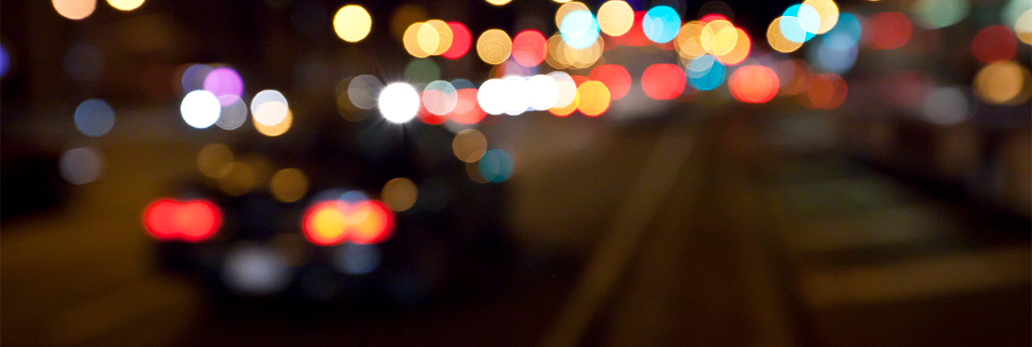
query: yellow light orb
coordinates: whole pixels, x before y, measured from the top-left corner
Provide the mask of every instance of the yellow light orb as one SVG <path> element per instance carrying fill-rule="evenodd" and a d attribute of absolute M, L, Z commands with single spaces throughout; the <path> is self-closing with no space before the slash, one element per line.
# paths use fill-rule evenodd
<path fill-rule="evenodd" d="M 782 53 L 790 53 L 799 49 L 802 45 L 802 43 L 793 42 L 783 36 L 780 26 L 781 17 L 777 17 L 770 25 L 767 32 L 767 39 L 770 46 L 775 50 Z"/>
<path fill-rule="evenodd" d="M 979 98 L 988 103 L 1014 105 L 1022 103 L 1029 100 L 1030 88 L 1030 74 L 1028 69 L 1014 61 L 1000 61 L 985 66 L 975 75 L 974 88 Z"/>
<path fill-rule="evenodd" d="M 580 93 L 576 91 L 573 101 L 565 106 L 561 107 L 554 107 L 548 110 L 549 112 L 557 116 L 565 117 L 569 115 L 578 109 L 579 104 L 580 100 Z"/>
<path fill-rule="evenodd" d="M 362 7 L 358 5 L 348 5 L 339 9 L 334 17 L 333 24 L 334 30 L 338 37 L 345 41 L 354 43 L 364 39 L 370 33 L 372 22 L 370 14 Z"/>
<path fill-rule="evenodd" d="M 52 0 L 52 4 L 59 15 L 68 19 L 79 20 L 86 18 L 93 13 L 96 7 L 96 0 Z"/>
<path fill-rule="evenodd" d="M 738 33 L 732 23 L 726 20 L 715 20 L 706 24 L 702 29 L 701 35 L 699 37 L 699 41 L 702 47 L 708 52 L 714 55 L 719 56 L 727 54 L 734 48 L 738 38 Z"/>
<path fill-rule="evenodd" d="M 602 4 L 597 13 L 598 24 L 601 31 L 606 34 L 612 36 L 621 36 L 628 32 L 634 24 L 634 12 L 631 6 L 624 1 L 620 0 L 611 0 Z"/>
<path fill-rule="evenodd" d="M 746 59 L 751 51 L 751 40 L 746 32 L 739 28 L 736 28 L 737 34 L 737 39 L 735 45 L 731 51 L 726 54 L 717 57 L 726 65 L 737 65 Z"/>
<path fill-rule="evenodd" d="M 609 90 L 602 82 L 596 81 L 588 81 L 581 84 L 577 89 L 579 97 L 579 102 L 577 109 L 586 116 L 598 116 L 605 112 L 610 107 L 611 96 Z"/>
<path fill-rule="evenodd" d="M 578 69 L 588 68 L 598 62 L 602 56 L 604 49 L 604 39 L 600 36 L 592 45 L 582 49 L 577 49 L 573 48 L 568 45 L 564 45 L 565 55 L 571 67 Z"/>
<path fill-rule="evenodd" d="M 1018 18 L 1015 24 L 1013 29 L 1020 41 L 1027 44 L 1032 45 L 1032 8 L 1022 13 Z"/>
<path fill-rule="evenodd" d="M 416 185 L 409 178 L 399 177 L 389 180 L 383 187 L 381 193 L 381 197 L 385 205 L 390 209 L 397 212 L 408 210 L 416 203 L 418 195 L 418 190 Z"/>
<path fill-rule="evenodd" d="M 198 153 L 196 160 L 198 168 L 205 176 L 213 178 L 218 178 L 226 173 L 223 168 L 234 161 L 234 156 L 230 148 L 220 143 L 214 143 L 204 146 Z"/>
<path fill-rule="evenodd" d="M 459 160 L 469 163 L 477 162 L 486 152 L 488 143 L 486 137 L 479 131 L 475 129 L 468 129 L 460 131 L 454 138 L 452 145 L 453 152 Z"/>
<path fill-rule="evenodd" d="M 292 122 L 293 114 L 288 108 L 286 117 L 278 123 L 273 125 L 264 125 L 255 120 L 253 123 L 257 131 L 265 136 L 272 137 L 280 136 L 290 129 Z M 280 104 L 277 102 L 266 102 L 259 107 L 260 110 L 267 105 L 274 104 Z"/>
<path fill-rule="evenodd" d="M 477 54 L 484 62 L 492 65 L 496 65 L 505 61 L 511 55 L 512 43 L 511 38 L 503 31 L 499 29 L 490 29 L 481 34 L 477 41 Z"/>
<path fill-rule="evenodd" d="M 425 24 L 433 27 L 438 36 L 437 40 L 438 42 L 437 49 L 431 52 L 431 55 L 440 55 L 447 51 L 452 45 L 454 35 L 451 29 L 445 21 L 434 19 L 426 22 Z"/>
<path fill-rule="evenodd" d="M 308 179 L 301 170 L 294 168 L 287 168 L 278 171 L 271 176 L 270 183 L 270 193 L 278 200 L 285 203 L 295 202 L 304 197 L 307 192 L 308 186 Z"/>
<path fill-rule="evenodd" d="M 484 0 L 487 2 L 492 5 L 497 6 L 502 6 L 507 4 L 513 0 Z"/>
<path fill-rule="evenodd" d="M 700 40 L 702 30 L 705 26 L 705 23 L 698 21 L 690 21 L 681 27 L 675 39 L 675 48 L 681 58 L 690 60 L 705 54 L 708 52 L 703 47 Z"/>
<path fill-rule="evenodd" d="M 124 11 L 129 11 L 134 10 L 140 7 L 146 0 L 107 0 L 108 4 L 113 7 L 119 10 Z"/>
<path fill-rule="evenodd" d="M 561 24 L 563 20 L 570 13 L 574 11 L 581 10 L 587 11 L 591 12 L 588 7 L 584 4 L 580 2 L 574 1 L 566 2 L 557 9 L 555 16 L 556 28 L 561 28 Z"/>
<path fill-rule="evenodd" d="M 438 48 L 440 44 L 440 36 L 435 27 L 428 23 L 422 23 L 417 31 L 416 37 L 417 43 L 421 51 L 432 55 Z"/>
<path fill-rule="evenodd" d="M 233 196 L 240 196 L 252 190 L 257 185 L 258 175 L 251 166 L 244 162 L 233 162 L 223 167 L 224 174 L 219 178 L 218 184 L 220 189 L 227 194 Z"/>
<path fill-rule="evenodd" d="M 555 69 L 564 69 L 569 68 L 571 64 L 566 54 L 567 47 L 559 32 L 550 37 L 547 42 L 549 51 L 546 57 L 546 63 Z"/>
<path fill-rule="evenodd" d="M 433 52 L 428 52 L 422 48 L 419 42 L 419 32 L 425 23 L 418 22 L 412 24 L 405 30 L 403 38 L 403 45 L 407 52 L 414 57 L 419 58 L 426 58 Z"/>
<path fill-rule="evenodd" d="M 805 0 L 801 5 L 809 5 L 817 11 L 820 19 L 820 25 L 816 33 L 818 35 L 826 33 L 832 29 L 837 24 L 840 13 L 837 4 L 832 0 Z"/>

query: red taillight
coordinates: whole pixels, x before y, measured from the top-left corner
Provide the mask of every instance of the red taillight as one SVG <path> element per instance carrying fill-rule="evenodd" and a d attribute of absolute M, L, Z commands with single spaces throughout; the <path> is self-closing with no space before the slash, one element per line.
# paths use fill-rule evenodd
<path fill-rule="evenodd" d="M 394 226 L 394 217 L 390 210 L 380 202 L 371 200 L 365 200 L 357 202 L 347 202 L 336 200 L 331 200 L 318 203 L 309 208 L 305 215 L 302 225 L 305 237 L 310 241 L 318 245 L 334 245 L 345 241 L 349 241 L 360 244 L 371 244 L 383 242 L 389 238 L 393 232 Z"/>
<path fill-rule="evenodd" d="M 145 210 L 143 216 L 144 224 L 147 230 L 153 237 L 164 241 L 177 239 L 192 242 L 197 242 L 205 240 L 213 236 L 220 226 L 222 217 L 219 208 L 210 201 L 202 200 L 195 200 L 183 202 L 170 199 L 163 199 L 151 203 Z"/>

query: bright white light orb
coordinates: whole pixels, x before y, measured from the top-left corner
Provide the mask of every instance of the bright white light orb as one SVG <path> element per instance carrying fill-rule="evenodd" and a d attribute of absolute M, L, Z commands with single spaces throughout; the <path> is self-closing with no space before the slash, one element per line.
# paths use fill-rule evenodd
<path fill-rule="evenodd" d="M 221 110 L 221 105 L 214 94 L 205 90 L 196 90 L 187 94 L 182 100 L 180 110 L 183 118 L 187 124 L 194 128 L 201 129 L 207 128 L 215 124 L 219 117 Z"/>
<path fill-rule="evenodd" d="M 261 91 L 254 96 L 251 103 L 252 116 L 257 123 L 268 126 L 273 126 L 281 123 L 287 116 L 289 109 L 289 105 L 286 98 L 278 91 L 269 89 Z M 260 106 L 269 102 L 275 102 L 281 104 L 274 107 L 267 107 L 263 108 Z M 259 109 L 268 110 L 265 112 L 258 112 Z"/>
<path fill-rule="evenodd" d="M 504 113 L 511 116 L 517 116 L 527 111 L 529 107 L 528 101 L 530 92 L 528 88 L 527 80 L 523 77 L 514 75 L 503 78 L 504 88 L 509 97 L 502 99 L 505 103 L 505 109 Z"/>
<path fill-rule="evenodd" d="M 568 106 L 575 100 L 577 91 L 577 85 L 570 75 L 561 71 L 556 71 L 548 74 L 556 83 L 558 90 L 558 94 L 557 99 L 553 107 L 558 108 L 562 108 Z"/>
<path fill-rule="evenodd" d="M 491 115 L 499 115 L 505 112 L 507 108 L 507 100 L 509 96 L 506 94 L 505 83 L 498 79 L 489 79 L 480 85 L 477 95 L 477 101 L 482 110 Z"/>
<path fill-rule="evenodd" d="M 383 117 L 390 122 L 399 124 L 407 122 L 414 118 L 419 110 L 420 104 L 420 98 L 418 93 L 411 85 L 404 83 L 393 83 L 388 85 L 380 92 L 378 100 L 378 107 Z"/>
<path fill-rule="evenodd" d="M 543 111 L 553 107 L 558 101 L 560 91 L 558 83 L 552 78 L 546 75 L 535 75 L 527 80 L 528 102 L 530 107 L 539 111 Z"/>

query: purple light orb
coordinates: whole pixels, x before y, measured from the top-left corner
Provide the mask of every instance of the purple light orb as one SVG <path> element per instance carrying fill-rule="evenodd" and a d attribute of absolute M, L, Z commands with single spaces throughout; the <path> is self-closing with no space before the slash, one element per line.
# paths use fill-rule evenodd
<path fill-rule="evenodd" d="M 208 73 L 204 80 L 203 88 L 218 97 L 220 104 L 224 107 L 230 106 L 234 103 L 233 98 L 221 98 L 228 95 L 234 96 L 238 99 L 242 96 L 243 88 L 243 81 L 237 72 L 231 68 L 225 67 L 215 69 Z"/>

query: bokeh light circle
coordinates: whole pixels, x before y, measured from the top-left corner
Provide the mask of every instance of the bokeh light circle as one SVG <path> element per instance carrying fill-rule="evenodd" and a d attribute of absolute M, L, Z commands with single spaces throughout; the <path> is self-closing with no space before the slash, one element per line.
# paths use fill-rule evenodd
<path fill-rule="evenodd" d="M 528 67 L 532 67 L 540 65 L 545 59 L 548 52 L 548 44 L 543 34 L 535 30 L 524 30 L 516 35 L 513 39 L 512 46 L 512 58 L 519 64 Z"/>
<path fill-rule="evenodd" d="M 74 114 L 74 123 L 77 129 L 86 136 L 93 137 L 99 137 L 109 132 L 113 127 L 115 120 L 115 115 L 114 111 L 108 103 L 100 99 L 90 99 L 81 103 L 77 108 Z"/>
<path fill-rule="evenodd" d="M 634 24 L 634 11 L 630 5 L 626 2 L 621 0 L 608 0 L 599 7 L 597 14 L 597 20 L 601 31 L 610 36 L 621 36 L 628 32 Z"/>
<path fill-rule="evenodd" d="M 96 0 L 52 0 L 52 5 L 59 15 L 68 19 L 77 20 L 83 19 L 91 15 L 94 11 L 96 7 Z"/>
<path fill-rule="evenodd" d="M 347 95 L 351 103 L 355 106 L 361 109 L 368 110 L 375 107 L 377 98 L 384 85 L 375 76 L 369 75 L 358 75 L 349 82 L 347 89 Z"/>
<path fill-rule="evenodd" d="M 345 41 L 354 43 L 362 40 L 370 33 L 372 24 L 371 16 L 364 8 L 358 5 L 348 5 L 339 9 L 335 15 L 333 21 L 334 31 L 339 38 Z"/>
<path fill-rule="evenodd" d="M 456 134 L 452 143 L 452 149 L 455 156 L 460 160 L 467 163 L 474 163 L 480 160 L 486 152 L 488 143 L 486 137 L 479 131 L 475 129 L 465 129 Z"/>
<path fill-rule="evenodd" d="M 431 113 L 435 115 L 442 116 L 448 114 L 455 108 L 458 101 L 458 95 L 457 91 L 453 85 L 446 81 L 439 80 L 429 83 L 422 93 L 422 101 L 425 108 Z"/>
<path fill-rule="evenodd" d="M 69 150 L 62 154 L 58 161 L 58 167 L 60 176 L 66 181 L 72 184 L 79 185 L 90 183 L 98 179 L 104 173 L 104 158 L 97 149 L 85 147 L 87 148 L 77 148 Z"/>
<path fill-rule="evenodd" d="M 540 111 L 548 110 L 550 108 L 554 107 L 558 100 L 560 95 L 560 91 L 558 83 L 552 77 L 545 75 L 536 75 L 527 79 L 528 104 L 530 108 Z"/>
<path fill-rule="evenodd" d="M 271 176 L 269 186 L 270 192 L 278 201 L 286 203 L 294 202 L 303 198 L 307 192 L 308 188 L 308 181 L 307 177 L 301 170 L 294 168 L 286 168 L 278 171 Z"/>
<path fill-rule="evenodd" d="M 699 39 L 700 46 L 711 54 L 718 56 L 722 56 L 731 52 L 736 46 L 738 39 L 738 30 L 734 27 L 732 23 L 726 20 L 717 20 L 706 23 L 703 27 Z"/>
<path fill-rule="evenodd" d="M 643 73 L 641 80 L 641 86 L 646 95 L 657 100 L 670 100 L 679 96 L 684 90 L 686 82 L 686 77 L 682 69 L 676 65 L 672 64 L 655 64 L 648 67 Z"/>
<path fill-rule="evenodd" d="M 759 65 L 740 66 L 733 72 L 728 80 L 729 89 L 733 97 L 740 101 L 748 103 L 763 103 L 769 101 L 777 94 L 780 83 L 776 73 L 771 69 L 765 66 Z"/>
<path fill-rule="evenodd" d="M 123 11 L 131 11 L 136 9 L 140 7 L 146 0 L 107 0 L 108 4 L 114 8 Z"/>
<path fill-rule="evenodd" d="M 840 14 L 837 4 L 832 0 L 804 0 L 802 5 L 811 7 L 815 10 L 819 18 L 819 26 L 816 32 L 817 35 L 822 35 L 833 29 L 837 24 Z"/>
<path fill-rule="evenodd" d="M 611 100 L 611 95 L 606 85 L 598 81 L 588 81 L 583 83 L 577 88 L 577 92 L 580 97 L 579 103 L 577 109 L 583 114 L 590 117 L 596 117 L 602 114 L 609 108 Z"/>
<path fill-rule="evenodd" d="M 449 48 L 440 55 L 448 59 L 457 59 L 463 57 L 469 50 L 472 43 L 472 36 L 469 30 L 462 23 L 456 22 L 449 22 L 447 23 L 452 33 L 452 42 Z"/>
<path fill-rule="evenodd" d="M 575 49 L 584 49 L 590 47 L 599 37 L 599 29 L 598 22 L 589 11 L 581 10 L 577 10 L 566 15 L 560 26 L 560 33 L 563 40 L 567 45 Z"/>
<path fill-rule="evenodd" d="M 688 80 L 692 86 L 699 90 L 705 91 L 712 90 L 722 84 L 725 78 L 726 68 L 723 64 L 714 57 L 710 55 L 704 55 L 691 61 L 687 69 Z"/>
<path fill-rule="evenodd" d="M 867 42 L 872 48 L 879 49 L 894 49 L 899 48 L 906 44 L 910 39 L 912 32 L 912 24 L 906 15 L 898 12 L 882 12 L 870 16 L 867 20 Z"/>
<path fill-rule="evenodd" d="M 286 116 L 289 110 L 289 104 L 283 94 L 276 90 L 267 89 L 259 92 L 253 97 L 250 105 L 254 121 L 263 125 L 271 126 L 281 123 Z"/>
<path fill-rule="evenodd" d="M 386 206 L 391 210 L 399 212 L 410 209 L 416 202 L 418 198 L 418 189 L 415 183 L 410 179 L 403 177 L 398 177 L 392 179 L 385 183 L 381 190 L 381 198 Z"/>
<path fill-rule="evenodd" d="M 503 31 L 499 29 L 490 29 L 481 34 L 477 41 L 477 53 L 481 60 L 488 64 L 495 65 L 502 63 L 510 56 L 512 48 L 512 42 L 509 36 Z"/>
<path fill-rule="evenodd" d="M 187 94 L 183 99 L 180 106 L 181 115 L 185 122 L 192 127 L 199 129 L 207 128 L 215 124 L 219 117 L 222 107 L 217 97 L 209 91 L 203 90 L 196 90 Z"/>
<path fill-rule="evenodd" d="M 1023 103 L 1029 99 L 1030 77 L 1029 69 L 1013 61 L 998 61 L 985 66 L 976 74 L 973 85 L 978 97 L 986 103 L 1011 105 Z"/>
<path fill-rule="evenodd" d="M 779 17 L 774 19 L 768 27 L 767 36 L 768 43 L 773 50 L 783 53 L 790 53 L 796 51 L 802 46 L 802 42 L 797 42 L 790 40 L 782 33 L 781 26 L 784 17 Z"/>
<path fill-rule="evenodd" d="M 414 118 L 419 110 L 420 98 L 417 91 L 411 85 L 404 83 L 390 83 L 380 93 L 378 99 L 378 107 L 381 114 L 388 121 L 399 124 L 407 122 Z"/>
<path fill-rule="evenodd" d="M 219 98 L 221 106 L 230 106 L 236 99 L 227 98 L 223 99 L 222 96 L 233 96 L 238 99 L 242 96 L 244 84 L 241 77 L 234 69 L 227 67 L 221 67 L 208 72 L 204 79 L 203 89 L 212 93 Z M 226 102 L 222 103 L 224 99 Z"/>
<path fill-rule="evenodd" d="M 479 171 L 482 177 L 489 182 L 497 183 L 502 182 L 511 177 L 514 167 L 514 161 L 511 155 L 507 152 L 501 149 L 491 149 L 485 153 L 480 160 L 478 165 Z"/>
<path fill-rule="evenodd" d="M 998 61 L 1013 59 L 1017 51 L 1017 42 L 1015 34 L 1010 28 L 1002 25 L 993 25 L 984 28 L 978 32 L 972 41 L 971 46 L 972 52 L 976 59 L 983 63 L 990 63 Z"/>
<path fill-rule="evenodd" d="M 234 130 L 246 123 L 248 110 L 246 104 L 238 97 L 231 95 L 226 95 L 217 98 L 222 106 L 219 118 L 216 122 L 217 127 L 227 130 Z"/>
<path fill-rule="evenodd" d="M 628 71 L 622 65 L 612 64 L 603 64 L 595 67 L 589 75 L 589 78 L 604 83 L 610 94 L 611 100 L 618 100 L 624 97 L 630 91 L 631 85 L 631 77 Z"/>
<path fill-rule="evenodd" d="M 270 137 L 277 137 L 287 132 L 292 127 L 293 121 L 293 113 L 282 103 L 274 101 L 270 101 L 262 104 L 259 109 L 254 112 L 253 125 L 260 134 Z M 266 125 L 261 123 L 256 120 L 256 117 L 261 114 L 279 113 L 284 111 L 285 110 L 285 115 L 280 122 L 272 125 Z"/>
<path fill-rule="evenodd" d="M 651 8 L 645 15 L 642 21 L 642 28 L 646 37 L 653 42 L 658 43 L 664 43 L 669 42 L 676 37 L 681 27 L 681 19 L 679 14 L 672 7 L 663 5 Z"/>

